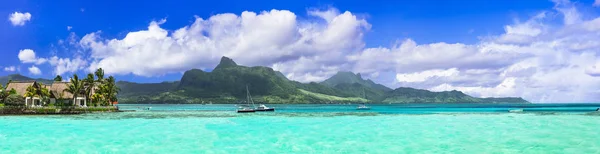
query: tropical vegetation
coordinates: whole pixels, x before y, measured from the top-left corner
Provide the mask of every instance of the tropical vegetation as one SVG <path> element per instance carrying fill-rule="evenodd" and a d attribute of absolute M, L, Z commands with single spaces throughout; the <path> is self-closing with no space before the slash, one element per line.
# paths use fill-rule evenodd
<path fill-rule="evenodd" d="M 107 78 L 104 77 L 104 71 L 101 67 L 93 73 L 87 74 L 86 78 L 80 79 L 75 73 L 69 82 L 68 88 L 64 90 L 71 93 L 75 96 L 73 102 L 76 102 L 75 98 L 82 95 L 86 97 L 87 101 L 93 106 L 108 106 L 117 101 L 117 95 L 120 90 L 116 84 L 116 80 L 112 75 Z"/>

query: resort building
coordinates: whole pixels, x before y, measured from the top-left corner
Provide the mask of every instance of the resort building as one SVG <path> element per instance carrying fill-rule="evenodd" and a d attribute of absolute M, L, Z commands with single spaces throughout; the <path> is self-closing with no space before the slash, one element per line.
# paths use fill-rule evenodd
<path fill-rule="evenodd" d="M 73 98 L 73 94 L 64 90 L 69 87 L 70 82 L 60 82 L 56 81 L 50 85 L 46 85 L 42 83 L 35 81 L 12 81 L 7 84 L 6 90 L 15 89 L 17 95 L 24 96 L 25 98 L 25 103 L 24 101 L 25 106 L 32 107 L 45 105 L 47 103 L 51 103 L 53 104 L 57 102 L 67 104 L 72 104 L 75 106 L 80 106 L 85 107 L 87 106 L 86 97 L 83 93 L 83 91 L 76 97 L 78 98 Z M 25 97 L 27 90 L 30 86 L 37 89 L 41 88 L 45 88 L 49 90 L 50 94 L 49 101 L 44 102 L 38 97 Z M 93 87 L 92 94 L 94 93 L 96 88 Z"/>

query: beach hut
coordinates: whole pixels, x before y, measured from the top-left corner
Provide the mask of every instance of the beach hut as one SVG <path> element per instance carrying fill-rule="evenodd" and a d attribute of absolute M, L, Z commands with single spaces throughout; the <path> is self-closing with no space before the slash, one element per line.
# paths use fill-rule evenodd
<path fill-rule="evenodd" d="M 74 106 L 87 106 L 86 98 L 84 94 L 79 94 L 77 98 L 73 99 L 74 95 L 68 91 L 64 91 L 69 87 L 70 82 L 66 82 L 56 81 L 50 86 L 49 90 L 51 91 L 51 95 L 50 102 L 53 103 L 59 102 L 62 103 L 67 103 L 71 102 L 73 103 Z M 72 102 L 73 100 L 76 102 Z"/>
<path fill-rule="evenodd" d="M 27 88 L 31 86 L 32 86 L 35 88 L 41 88 L 42 86 L 41 84 L 35 81 L 12 81 L 7 84 L 6 89 L 13 89 L 16 91 L 17 95 L 24 96 L 27 91 Z M 38 97 L 26 97 L 25 100 L 24 105 L 27 106 L 31 107 L 35 106 L 39 106 L 43 105 L 44 102 L 41 102 L 41 99 Z"/>

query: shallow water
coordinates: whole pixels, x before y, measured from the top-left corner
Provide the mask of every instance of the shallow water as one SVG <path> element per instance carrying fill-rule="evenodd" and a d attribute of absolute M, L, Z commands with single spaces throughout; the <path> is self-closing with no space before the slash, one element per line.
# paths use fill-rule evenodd
<path fill-rule="evenodd" d="M 368 111 L 356 111 L 353 105 L 279 105 L 276 112 L 262 113 L 236 114 L 232 105 L 123 105 L 121 109 L 141 109 L 145 107 L 152 106 L 151 111 L 146 111 L 59 116 L 0 116 L 0 153 L 600 153 L 600 112 L 593 112 L 597 105 L 518 106 L 488 105 L 377 105 Z M 507 113 L 507 109 L 523 108 L 525 113 Z"/>

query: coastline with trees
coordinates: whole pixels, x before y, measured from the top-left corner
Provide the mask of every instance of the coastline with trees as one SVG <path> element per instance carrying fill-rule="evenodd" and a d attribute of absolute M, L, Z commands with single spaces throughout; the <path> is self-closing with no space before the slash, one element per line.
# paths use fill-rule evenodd
<path fill-rule="evenodd" d="M 75 74 L 66 81 L 59 74 L 55 77 L 52 84 L 46 84 L 35 81 L 9 81 L 4 88 L 0 84 L 0 115 L 5 114 L 75 114 L 97 112 L 115 112 L 119 109 L 113 105 L 117 104 L 117 95 L 120 90 L 115 83 L 116 79 L 112 76 L 105 78 L 103 69 L 99 68 L 93 73 L 89 73 L 85 78 L 81 79 Z"/>

